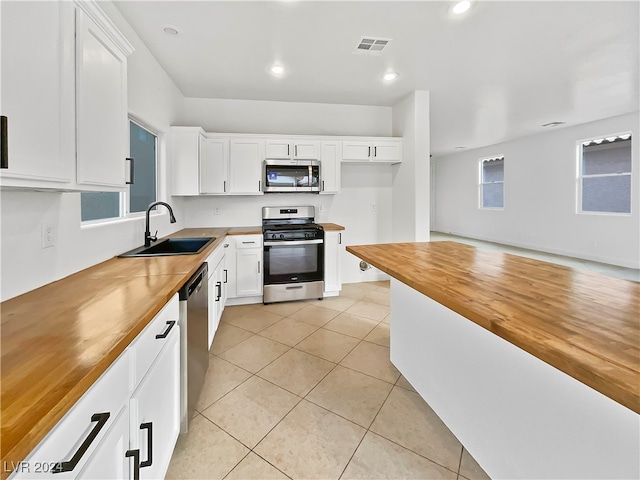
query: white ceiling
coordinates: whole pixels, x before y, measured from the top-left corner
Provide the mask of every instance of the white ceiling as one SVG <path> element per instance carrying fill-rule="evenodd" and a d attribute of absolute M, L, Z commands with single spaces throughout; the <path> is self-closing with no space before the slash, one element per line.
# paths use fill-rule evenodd
<path fill-rule="evenodd" d="M 219 98 L 390 106 L 414 90 L 430 90 L 431 112 L 431 149 L 434 156 L 453 152 L 456 146 L 474 148 L 544 131 L 540 125 L 558 120 L 574 125 L 634 111 L 639 109 L 640 1 L 478 1 L 466 15 L 455 19 L 449 13 L 450 1 L 208 1 L 128 1 L 114 2 L 185 96 Z M 381 56 L 358 55 L 351 53 L 362 35 L 393 39 Z M 282 79 L 271 76 L 268 69 L 277 60 L 288 69 Z M 380 78 L 389 69 L 399 72 L 397 81 L 387 84 Z M 168 23 L 179 28 L 180 36 L 168 36 L 161 28 Z"/>

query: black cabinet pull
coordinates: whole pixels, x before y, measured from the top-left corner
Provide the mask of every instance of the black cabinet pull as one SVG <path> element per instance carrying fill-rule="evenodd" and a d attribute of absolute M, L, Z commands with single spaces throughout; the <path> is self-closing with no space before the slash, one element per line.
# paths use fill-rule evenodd
<path fill-rule="evenodd" d="M 168 326 L 166 330 L 162 333 L 155 336 L 156 339 L 162 339 L 166 338 L 173 327 L 176 323 L 176 321 L 167 321 L 166 323 Z"/>
<path fill-rule="evenodd" d="M 371 155 L 371 148 L 369 145 L 368 150 L 368 159 Z"/>
<path fill-rule="evenodd" d="M 135 180 L 134 176 L 135 174 L 135 160 L 133 157 L 129 157 L 125 160 L 130 162 L 130 172 L 129 181 L 126 181 L 126 184 L 130 185 L 134 184 Z"/>
<path fill-rule="evenodd" d="M 9 168 L 8 161 L 8 117 L 4 116 L 0 116 L 0 168 L 5 169 Z"/>
<path fill-rule="evenodd" d="M 294 150 L 294 156 L 296 157 L 298 156 L 297 149 L 297 145 L 295 145 Z"/>
<path fill-rule="evenodd" d="M 216 286 L 217 292 L 215 302 L 220 301 L 221 295 L 221 282 L 216 282 Z"/>
<path fill-rule="evenodd" d="M 125 452 L 125 457 L 133 457 L 134 459 L 134 477 L 133 475 L 134 480 L 139 480 L 140 472 L 140 451 L 139 449 L 135 449 L 133 450 L 129 450 Z"/>
<path fill-rule="evenodd" d="M 224 284 L 228 283 L 228 270 L 226 269 L 224 269 L 225 277 Z"/>
<path fill-rule="evenodd" d="M 374 157 L 377 157 L 377 146 L 374 146 Z"/>
<path fill-rule="evenodd" d="M 98 422 L 94 427 L 75 453 L 69 461 L 64 461 L 60 462 L 52 469 L 52 473 L 59 473 L 71 471 L 75 468 L 81 459 L 106 423 L 110 417 L 109 411 L 104 413 L 93 414 L 91 418 L 91 422 Z"/>
<path fill-rule="evenodd" d="M 262 189 L 261 186 L 261 181 L 257 182 L 259 183 L 258 189 L 259 193 Z"/>
<path fill-rule="evenodd" d="M 287 156 L 291 155 L 290 154 L 290 146 L 288 143 L 287 148 Z"/>
<path fill-rule="evenodd" d="M 342 244 L 342 239 L 341 235 L 342 235 L 340 231 L 339 234 L 339 244 Z"/>
<path fill-rule="evenodd" d="M 322 184 L 322 191 L 325 191 L 325 182 L 323 179 Z"/>
<path fill-rule="evenodd" d="M 147 429 L 147 447 L 148 445 L 147 454 L 147 460 L 140 463 L 140 468 L 148 467 L 152 465 L 153 440 L 153 436 L 152 429 L 153 429 L 152 422 L 142 423 L 140 426 L 140 430 Z"/>
<path fill-rule="evenodd" d="M 226 180 L 224 180 L 223 183 L 223 192 L 227 193 L 226 192 Z"/>

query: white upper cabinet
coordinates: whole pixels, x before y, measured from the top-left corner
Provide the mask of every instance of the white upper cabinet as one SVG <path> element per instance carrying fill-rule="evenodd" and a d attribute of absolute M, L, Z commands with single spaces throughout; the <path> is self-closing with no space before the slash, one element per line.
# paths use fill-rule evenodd
<path fill-rule="evenodd" d="M 264 159 L 265 143 L 263 139 L 253 138 L 235 138 L 230 140 L 229 169 L 229 179 L 228 192 L 232 194 L 258 195 L 262 195 L 262 164 Z"/>
<path fill-rule="evenodd" d="M 105 187 L 125 188 L 125 170 L 128 153 L 127 93 L 127 63 L 126 58 L 133 50 L 129 43 L 115 29 L 108 18 L 96 7 L 89 3 L 76 10 L 76 53 L 77 145 L 77 183 Z"/>
<path fill-rule="evenodd" d="M 0 186 L 70 190 L 123 190 L 125 186 L 125 170 L 128 150 L 126 57 L 134 50 L 94 1 L 79 2 L 1 2 L 0 7 L 2 56 L 0 114 L 7 117 L 7 138 L 9 166 L 0 173 Z"/>
<path fill-rule="evenodd" d="M 204 149 L 200 155 L 200 182 L 199 193 L 206 194 L 222 194 L 227 193 L 229 158 L 229 139 L 211 139 L 209 138 L 204 141 Z"/>
<path fill-rule="evenodd" d="M 274 139 L 267 139 L 265 143 L 265 158 L 270 159 L 319 159 L 319 142 L 312 140 L 297 140 L 276 138 Z"/>
<path fill-rule="evenodd" d="M 200 192 L 199 170 L 201 162 L 201 155 L 203 155 L 205 150 L 205 140 L 204 131 L 199 127 L 171 127 L 170 143 L 171 153 L 171 176 L 173 180 L 172 190 L 172 194 L 177 195 L 198 195 Z"/>
<path fill-rule="evenodd" d="M 402 140 L 374 140 L 370 141 L 343 141 L 342 162 L 367 162 L 390 163 L 400 163 L 402 160 Z"/>
<path fill-rule="evenodd" d="M 342 142 L 338 141 L 323 141 L 321 144 L 321 187 L 320 194 L 335 194 L 340 192 L 340 176 L 341 172 L 340 168 L 341 156 Z"/>
<path fill-rule="evenodd" d="M 75 140 L 74 119 L 74 57 L 73 53 L 74 7 L 72 2 L 0 2 L 1 72 L 0 114 L 8 118 L 8 168 L 0 171 L 0 185 L 23 186 L 64 187 L 72 182 L 74 177 L 74 144 Z"/>

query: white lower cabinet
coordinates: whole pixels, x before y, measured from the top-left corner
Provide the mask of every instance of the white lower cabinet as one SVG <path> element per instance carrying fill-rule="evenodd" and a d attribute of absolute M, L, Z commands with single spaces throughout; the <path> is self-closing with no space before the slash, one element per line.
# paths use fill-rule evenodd
<path fill-rule="evenodd" d="M 178 299 L 176 295 L 63 417 L 32 452 L 18 465 L 4 466 L 13 470 L 10 479 L 103 479 L 164 478 L 179 432 L 179 375 L 180 371 L 178 309 Z"/>
<path fill-rule="evenodd" d="M 263 291 L 263 258 L 262 235 L 245 235 L 235 237 L 236 243 L 236 295 L 240 297 L 243 296 L 253 296 L 262 295 Z"/>
<path fill-rule="evenodd" d="M 229 243 L 225 239 L 220 246 L 216 248 L 212 254 L 208 257 L 207 261 L 209 269 L 208 284 L 209 291 L 208 310 L 208 343 L 210 349 L 223 312 L 227 296 L 228 275 L 228 271 L 226 267 L 226 251 Z"/>
<path fill-rule="evenodd" d="M 167 337 L 168 342 L 162 349 L 158 357 L 132 396 L 130 403 L 131 450 L 139 450 L 139 479 L 154 479 L 165 478 L 171 456 L 180 431 L 180 390 L 179 373 L 180 357 L 178 328 Z"/>
<path fill-rule="evenodd" d="M 246 297 L 260 297 L 263 293 L 263 255 L 262 234 L 254 234 L 252 235 L 234 235 L 227 237 L 229 248 L 228 246 L 226 258 L 227 280 L 227 298 L 234 299 L 245 297 L 245 300 L 231 302 L 233 304 L 246 303 Z"/>
<path fill-rule="evenodd" d="M 126 478 L 130 477 L 129 473 L 133 471 L 135 459 L 131 452 L 129 457 L 125 456 L 128 450 L 129 440 L 129 408 L 125 405 L 116 418 L 112 428 L 108 431 L 100 445 L 88 460 L 85 466 L 79 473 L 78 478 L 101 480 L 108 480 Z"/>
<path fill-rule="evenodd" d="M 334 296 L 338 295 L 341 288 L 341 269 L 340 271 L 341 258 L 345 249 L 342 241 L 343 231 L 325 231 L 324 256 L 324 296 Z"/>

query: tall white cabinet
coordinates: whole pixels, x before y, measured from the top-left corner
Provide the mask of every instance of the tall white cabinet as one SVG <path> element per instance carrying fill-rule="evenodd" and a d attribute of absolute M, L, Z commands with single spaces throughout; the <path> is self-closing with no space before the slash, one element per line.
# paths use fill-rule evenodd
<path fill-rule="evenodd" d="M 133 48 L 94 1 L 77 2 L 0 2 L 2 58 L 0 104 L 0 115 L 7 117 L 8 168 L 0 170 L 0 186 L 68 190 L 123 191 L 126 186 L 125 172 L 128 147 L 127 104 L 127 56 L 133 52 Z"/>
<path fill-rule="evenodd" d="M 88 4 L 86 10 L 76 9 L 76 69 L 77 127 L 77 181 L 81 184 L 97 185 L 103 187 L 121 187 L 125 185 L 125 159 L 128 155 L 127 96 L 127 69 L 126 54 L 116 37 L 98 25 L 99 12 Z"/>

